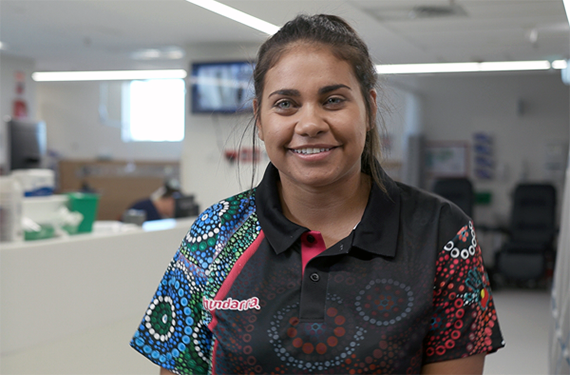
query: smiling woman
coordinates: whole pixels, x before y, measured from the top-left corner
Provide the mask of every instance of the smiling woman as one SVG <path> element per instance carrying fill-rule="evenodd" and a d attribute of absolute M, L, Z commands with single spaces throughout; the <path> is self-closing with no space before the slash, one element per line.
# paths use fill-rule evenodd
<path fill-rule="evenodd" d="M 389 179 L 378 162 L 379 146 L 376 124 L 377 96 L 375 71 L 366 46 L 346 21 L 331 15 L 300 16 L 289 22 L 260 47 L 254 74 L 254 124 L 271 161 L 259 186 L 224 200 L 205 210 L 194 223 L 171 262 L 130 345 L 162 368 L 163 373 L 364 373 L 482 374 L 485 355 L 504 346 L 473 223 L 458 207 L 442 199 Z"/>
<path fill-rule="evenodd" d="M 365 102 L 360 91 L 360 86 L 349 63 L 334 56 L 328 48 L 301 43 L 289 47 L 289 51 L 283 54 L 276 65 L 269 69 L 266 75 L 262 98 L 254 101 L 259 138 L 264 141 L 269 159 L 279 171 L 283 200 L 283 211 L 290 220 L 300 225 L 304 224 L 293 206 L 299 201 L 293 197 L 304 197 L 304 191 L 320 195 L 326 190 L 345 197 L 344 201 L 351 209 L 344 212 L 344 220 L 336 220 L 329 230 L 320 227 L 326 245 L 332 245 L 348 235 L 359 221 L 366 205 L 370 183 L 368 176 L 362 174 L 361 158 L 370 126 Z M 372 88 L 367 94 L 375 107 L 376 92 Z"/>
<path fill-rule="evenodd" d="M 308 45 L 298 45 L 282 56 L 279 62 L 267 72 L 261 105 L 258 109 L 258 101 L 254 101 L 259 138 L 264 141 L 269 158 L 280 172 L 281 184 L 288 186 L 284 190 L 332 187 L 349 180 L 360 181 L 361 165 L 361 157 L 368 128 L 367 113 L 358 82 L 347 62 L 337 58 L 326 48 L 318 48 Z M 368 94 L 374 103 L 376 96 L 375 91 L 371 90 Z"/>

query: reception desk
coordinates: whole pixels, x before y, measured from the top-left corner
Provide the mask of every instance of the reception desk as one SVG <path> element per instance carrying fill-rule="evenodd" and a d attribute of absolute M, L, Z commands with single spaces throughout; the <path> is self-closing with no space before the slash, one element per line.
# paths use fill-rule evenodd
<path fill-rule="evenodd" d="M 130 336 L 134 333 L 167 266 L 194 219 L 156 221 L 153 226 L 124 230 L 107 230 L 61 238 L 15 243 L 1 243 L 0 249 L 0 374 L 71 374 L 158 373 L 156 367 L 128 347 Z"/>

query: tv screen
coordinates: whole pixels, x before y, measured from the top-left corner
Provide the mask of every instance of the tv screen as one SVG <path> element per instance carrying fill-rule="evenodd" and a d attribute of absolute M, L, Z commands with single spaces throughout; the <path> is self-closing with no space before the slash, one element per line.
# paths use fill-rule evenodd
<path fill-rule="evenodd" d="M 229 114 L 241 112 L 252 111 L 252 100 L 254 95 L 253 82 L 252 78 L 254 63 L 247 61 L 236 61 L 232 62 L 216 62 L 192 63 L 191 88 L 191 107 L 192 113 L 224 113 Z"/>
<path fill-rule="evenodd" d="M 11 119 L 7 122 L 7 126 L 10 149 L 10 170 L 37 168 L 41 168 L 46 152 L 47 141 L 46 136 L 46 124 L 42 121 L 35 121 Z"/>

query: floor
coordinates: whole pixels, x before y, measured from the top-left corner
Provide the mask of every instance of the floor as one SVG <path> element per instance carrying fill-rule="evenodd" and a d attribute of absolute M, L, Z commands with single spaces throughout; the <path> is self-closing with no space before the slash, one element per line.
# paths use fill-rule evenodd
<path fill-rule="evenodd" d="M 506 342 L 506 346 L 494 354 L 487 356 L 484 374 L 548 374 L 548 354 L 550 323 L 550 292 L 545 290 L 502 289 L 494 292 L 494 297 L 497 308 L 498 319 Z"/>

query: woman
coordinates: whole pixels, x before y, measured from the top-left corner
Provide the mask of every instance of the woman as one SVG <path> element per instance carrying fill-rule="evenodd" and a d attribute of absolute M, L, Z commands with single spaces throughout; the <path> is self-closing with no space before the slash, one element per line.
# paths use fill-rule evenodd
<path fill-rule="evenodd" d="M 172 261 L 131 345 L 160 366 L 163 373 L 413 373 L 482 373 L 485 354 L 499 349 L 503 343 L 472 223 L 457 207 L 439 198 L 395 182 L 385 175 L 377 162 L 378 134 L 375 126 L 376 102 L 376 75 L 366 46 L 346 22 L 334 15 L 298 16 L 261 46 L 254 74 L 255 87 L 254 114 L 259 139 L 263 140 L 271 163 L 258 187 L 209 207 L 195 222 Z"/>
<path fill-rule="evenodd" d="M 175 214 L 175 198 L 181 195 L 177 180 L 167 180 L 161 187 L 151 194 L 149 198 L 138 200 L 129 207 L 129 210 L 140 210 L 145 212 L 145 221 L 154 221 L 169 218 L 173 218 Z"/>

